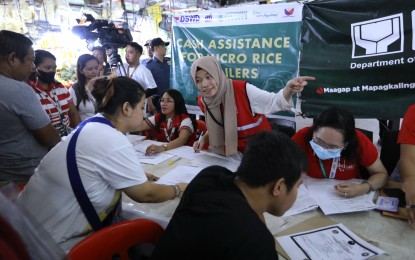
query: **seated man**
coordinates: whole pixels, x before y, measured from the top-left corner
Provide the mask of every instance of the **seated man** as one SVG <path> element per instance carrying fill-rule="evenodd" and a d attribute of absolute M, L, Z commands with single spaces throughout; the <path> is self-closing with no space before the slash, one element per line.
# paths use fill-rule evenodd
<path fill-rule="evenodd" d="M 281 216 L 290 208 L 296 199 L 298 187 L 301 183 L 301 174 L 306 172 L 308 164 L 305 152 L 284 134 L 276 132 L 260 132 L 250 142 L 236 174 L 221 166 L 211 166 L 201 171 L 188 186 L 181 201 L 154 252 L 153 259 L 278 259 L 278 255 L 275 249 L 275 240 L 265 224 L 263 213 L 267 212 L 276 216 Z"/>
<path fill-rule="evenodd" d="M 393 180 L 403 180 L 403 186 L 402 188 L 405 193 L 406 200 L 406 204 L 414 207 L 408 208 L 409 224 L 415 229 L 415 103 L 408 108 L 403 119 L 397 142 L 400 144 L 400 159 L 398 163 L 399 174 L 396 170 L 392 173 L 391 178 Z"/>

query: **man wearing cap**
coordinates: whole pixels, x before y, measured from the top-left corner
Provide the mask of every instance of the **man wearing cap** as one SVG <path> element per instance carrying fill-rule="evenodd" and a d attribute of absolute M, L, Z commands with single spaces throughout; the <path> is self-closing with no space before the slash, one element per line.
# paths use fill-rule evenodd
<path fill-rule="evenodd" d="M 149 41 L 148 39 L 144 45 L 146 47 L 147 55 L 148 53 L 148 58 L 147 58 L 140 60 L 140 64 L 144 65 L 145 67 L 149 60 L 151 60 L 153 57 L 153 51 L 152 53 L 150 45 L 151 41 L 151 38 Z"/>
<path fill-rule="evenodd" d="M 150 45 L 151 50 L 153 53 L 153 58 L 147 62 L 146 66 L 150 70 L 157 85 L 157 95 L 162 96 L 165 90 L 170 89 L 170 58 L 165 57 L 166 55 L 166 48 L 169 44 L 169 42 L 165 42 L 160 38 L 155 38 L 151 40 Z M 158 105 L 157 109 L 159 112 L 159 104 L 158 100 L 153 100 L 154 104 Z"/>

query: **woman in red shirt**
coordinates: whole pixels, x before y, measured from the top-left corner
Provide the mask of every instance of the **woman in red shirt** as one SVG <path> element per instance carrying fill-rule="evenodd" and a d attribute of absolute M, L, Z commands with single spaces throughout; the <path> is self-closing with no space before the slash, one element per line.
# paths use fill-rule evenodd
<path fill-rule="evenodd" d="M 178 91 L 174 89 L 167 89 L 160 100 L 161 111 L 155 115 L 146 119 L 139 130 L 142 131 L 149 130 L 148 134 L 150 138 L 162 142 L 166 143 L 162 145 L 150 145 L 146 151 L 146 155 L 157 153 L 176 148 L 185 145 L 192 146 L 196 139 L 196 133 L 197 127 L 196 120 L 188 114 L 182 94 Z"/>
<path fill-rule="evenodd" d="M 379 158 L 377 149 L 371 141 L 361 132 L 355 129 L 355 123 L 353 115 L 345 110 L 333 107 L 323 111 L 321 115 L 314 120 L 313 126 L 304 128 L 299 131 L 291 138 L 303 148 L 307 155 L 309 162 L 309 169 L 307 174 L 314 178 L 330 178 L 344 180 L 363 177 L 361 170 L 363 166 L 371 176 L 360 184 L 350 183 L 346 182 L 335 186 L 336 192 L 340 195 L 346 197 L 352 197 L 364 194 L 382 187 L 387 181 L 388 175 L 386 170 Z"/>
<path fill-rule="evenodd" d="M 28 82 L 38 96 L 39 100 L 50 119 L 52 124 L 61 136 L 65 136 L 80 123 L 80 118 L 77 110 L 73 103 L 70 93 L 63 85 L 55 80 L 56 68 L 56 57 L 51 53 L 44 50 L 36 50 L 34 63 L 36 67 L 36 71 L 33 76 Z"/>

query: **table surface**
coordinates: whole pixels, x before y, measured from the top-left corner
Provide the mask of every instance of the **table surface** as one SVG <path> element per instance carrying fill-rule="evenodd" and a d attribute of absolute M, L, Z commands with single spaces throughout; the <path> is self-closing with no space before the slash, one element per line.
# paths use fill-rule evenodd
<path fill-rule="evenodd" d="M 415 259 L 415 229 L 411 229 L 407 221 L 395 218 L 387 217 L 383 216 L 379 211 L 372 210 L 370 211 L 330 215 L 327 217 L 338 223 L 343 224 L 357 234 L 362 236 L 386 252 L 386 254 L 376 257 L 375 259 Z M 123 197 L 123 213 L 124 217 L 129 219 L 142 218 L 149 218 L 154 220 L 164 227 L 166 227 L 176 208 L 179 202 L 179 198 L 161 203 L 137 203 L 124 194 Z M 321 213 L 319 209 L 287 217 L 276 217 L 265 213 L 266 224 L 271 233 L 275 234 Z M 160 177 L 179 165 L 188 165 L 189 159 L 183 158 L 173 164 L 169 164 L 169 160 L 157 165 L 142 164 L 146 172 Z"/>

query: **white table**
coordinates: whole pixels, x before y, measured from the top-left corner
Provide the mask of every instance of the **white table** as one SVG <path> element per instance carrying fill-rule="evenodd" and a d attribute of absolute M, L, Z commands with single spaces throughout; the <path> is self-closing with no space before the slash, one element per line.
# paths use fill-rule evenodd
<path fill-rule="evenodd" d="M 407 222 L 399 219 L 382 216 L 380 212 L 374 210 L 370 211 L 327 216 L 336 222 L 343 224 L 356 233 L 363 236 L 371 241 L 375 242 L 375 245 L 384 250 L 387 254 L 376 257 L 375 259 L 415 259 L 415 229 L 411 229 Z M 128 219 L 145 218 L 153 219 L 164 227 L 166 227 L 176 208 L 179 202 L 179 198 L 161 203 L 137 203 L 124 194 L 123 197 L 123 216 Z M 320 209 L 288 217 L 275 217 L 265 213 L 266 224 L 272 234 L 274 234 L 319 214 Z M 188 165 L 191 160 L 183 158 L 171 165 L 168 161 L 174 161 L 177 157 L 171 159 L 158 165 L 143 165 L 146 171 L 160 177 L 168 172 L 174 167 L 181 165 Z"/>

